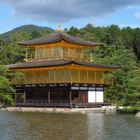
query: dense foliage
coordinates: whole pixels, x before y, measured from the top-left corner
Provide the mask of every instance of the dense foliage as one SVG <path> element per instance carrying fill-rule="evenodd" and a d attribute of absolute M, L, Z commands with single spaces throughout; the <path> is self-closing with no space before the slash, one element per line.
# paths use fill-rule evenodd
<path fill-rule="evenodd" d="M 89 24 L 84 27 L 80 29 L 73 27 L 69 29 L 64 29 L 68 34 L 82 38 L 90 41 L 101 42 L 102 44 L 100 47 L 92 49 L 93 55 L 93 59 L 95 63 L 100 63 L 120 66 L 119 70 L 107 75 L 111 77 L 115 80 L 112 85 L 106 88 L 105 97 L 106 102 L 117 104 L 128 105 L 140 105 L 140 28 L 129 28 L 131 27 L 120 28 L 116 25 L 112 25 L 107 27 L 95 27 Z M 6 38 L 6 35 L 0 35 L 1 39 L 0 40 L 0 64 L 8 64 L 23 61 L 25 54 L 25 50 L 17 45 L 17 42 L 24 40 L 31 39 L 53 32 L 54 31 L 47 28 L 40 31 L 39 29 L 29 30 L 17 28 L 17 31 L 9 32 L 10 37 Z M 3 92 L 7 94 L 7 91 Z"/>
<path fill-rule="evenodd" d="M 13 101 L 12 97 L 12 93 L 14 93 L 14 90 L 10 84 L 9 77 L 10 79 L 11 75 L 7 73 L 7 72 L 4 66 L 0 66 L 0 107 L 3 106 L 12 105 Z"/>
<path fill-rule="evenodd" d="M 93 25 L 89 24 L 84 27 L 84 28 L 80 29 L 80 30 L 74 27 L 71 27 L 68 32 L 70 34 L 76 36 L 78 36 L 87 40 L 99 42 L 103 43 L 103 45 L 98 48 L 94 49 L 92 49 L 93 53 L 93 59 L 96 63 L 100 63 L 113 65 L 120 66 L 119 70 L 114 72 L 108 76 L 113 77 L 114 81 L 112 85 L 108 87 L 106 87 L 105 93 L 105 98 L 106 102 L 115 103 L 113 104 L 130 105 L 140 105 L 140 28 L 133 29 L 129 27 L 124 28 L 120 28 L 116 25 L 112 25 L 108 27 L 94 27 Z"/>
<path fill-rule="evenodd" d="M 132 106 L 134 107 L 126 107 L 119 109 L 118 107 L 117 112 L 120 113 L 128 113 L 131 114 L 129 113 L 135 114 L 140 111 L 140 107 L 136 106 L 138 107 Z"/>

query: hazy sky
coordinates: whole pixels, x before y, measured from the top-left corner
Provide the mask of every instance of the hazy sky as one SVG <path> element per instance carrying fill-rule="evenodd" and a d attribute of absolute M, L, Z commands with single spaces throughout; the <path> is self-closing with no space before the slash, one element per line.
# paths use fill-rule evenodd
<path fill-rule="evenodd" d="M 27 24 L 33 24 L 42 26 L 51 27 L 55 29 L 60 22 L 63 26 L 63 28 L 68 28 L 72 26 L 75 26 L 79 28 L 85 26 L 85 24 L 90 23 L 96 26 L 107 26 L 112 24 L 116 24 L 122 27 L 127 26 L 136 27 L 140 27 L 140 0 L 1 0 L 0 3 L 0 33 L 2 33 L 10 30 L 16 27 Z"/>

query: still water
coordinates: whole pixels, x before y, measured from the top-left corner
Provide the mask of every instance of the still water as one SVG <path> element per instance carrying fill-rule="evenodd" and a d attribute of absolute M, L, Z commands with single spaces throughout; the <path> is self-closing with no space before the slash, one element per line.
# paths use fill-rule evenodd
<path fill-rule="evenodd" d="M 133 115 L 115 115 L 95 114 L 58 114 L 36 113 L 27 113 L 5 112 L 0 112 L 0 140 L 140 140 L 140 119 L 135 118 Z"/>

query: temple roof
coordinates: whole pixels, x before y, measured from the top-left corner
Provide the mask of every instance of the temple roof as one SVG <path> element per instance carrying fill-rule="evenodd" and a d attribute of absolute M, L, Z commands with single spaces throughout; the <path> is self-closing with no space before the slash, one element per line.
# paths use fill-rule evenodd
<path fill-rule="evenodd" d="M 61 66 L 65 65 L 74 64 L 82 66 L 86 66 L 99 68 L 108 69 L 116 69 L 120 67 L 113 66 L 102 64 L 97 64 L 90 62 L 84 62 L 69 60 L 51 60 L 49 61 L 44 61 L 28 62 L 20 63 L 7 65 L 8 69 L 16 69 L 31 68 L 37 68 L 46 67 Z"/>
<path fill-rule="evenodd" d="M 62 32 L 57 32 L 59 33 L 53 33 L 49 35 L 43 36 L 42 37 L 31 40 L 25 41 L 18 43 L 21 45 L 30 45 L 28 46 L 33 45 L 40 45 L 54 43 L 58 42 L 62 40 L 63 40 L 70 43 L 75 44 L 87 46 L 96 46 L 101 44 L 102 43 L 98 43 L 90 41 L 86 41 L 80 38 L 72 36 Z"/>

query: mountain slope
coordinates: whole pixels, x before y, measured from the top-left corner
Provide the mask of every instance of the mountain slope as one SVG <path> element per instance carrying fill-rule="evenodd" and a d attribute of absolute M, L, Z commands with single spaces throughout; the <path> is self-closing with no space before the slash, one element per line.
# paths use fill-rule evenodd
<path fill-rule="evenodd" d="M 28 39 L 30 39 L 44 35 L 49 34 L 47 33 L 53 32 L 53 29 L 52 29 L 48 27 L 44 27 L 33 25 L 24 25 L 19 27 L 18 27 L 12 30 L 2 34 L 0 34 L 0 40 L 2 40 L 6 43 L 8 43 L 14 40 L 16 41 L 20 41 Z"/>

